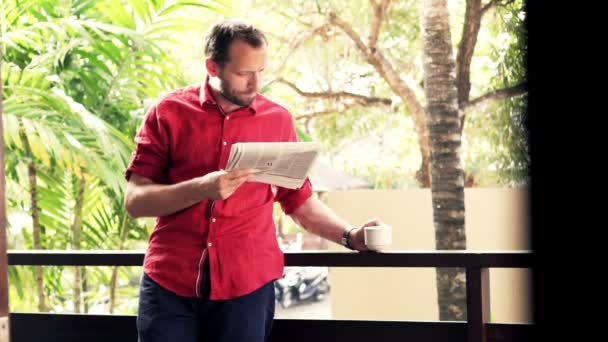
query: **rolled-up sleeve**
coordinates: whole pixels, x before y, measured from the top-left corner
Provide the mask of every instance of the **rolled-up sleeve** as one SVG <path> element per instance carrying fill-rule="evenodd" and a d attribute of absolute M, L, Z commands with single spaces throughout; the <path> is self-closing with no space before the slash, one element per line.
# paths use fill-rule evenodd
<path fill-rule="evenodd" d="M 283 211 L 288 215 L 292 213 L 308 200 L 312 195 L 312 187 L 311 183 L 308 177 L 300 188 L 294 190 L 280 187 L 277 187 L 277 192 L 275 198 L 281 205 Z"/>
<path fill-rule="evenodd" d="M 136 173 L 159 183 L 168 166 L 168 136 L 167 129 L 158 115 L 156 106 L 152 106 L 149 110 L 145 117 L 141 127 L 135 137 L 136 147 L 125 173 L 125 177 L 128 181 L 132 173 Z"/>

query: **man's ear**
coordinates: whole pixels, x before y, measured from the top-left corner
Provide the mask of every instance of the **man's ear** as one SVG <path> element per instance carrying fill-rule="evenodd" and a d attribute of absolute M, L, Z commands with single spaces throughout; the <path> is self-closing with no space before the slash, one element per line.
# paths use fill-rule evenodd
<path fill-rule="evenodd" d="M 211 59 L 209 58 L 208 57 L 205 61 L 206 68 L 208 73 L 211 77 L 217 77 L 219 72 L 217 64 Z"/>

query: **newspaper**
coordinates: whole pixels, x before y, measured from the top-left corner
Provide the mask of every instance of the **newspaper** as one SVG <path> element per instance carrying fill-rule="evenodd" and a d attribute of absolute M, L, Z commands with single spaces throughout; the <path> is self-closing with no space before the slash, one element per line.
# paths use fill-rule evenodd
<path fill-rule="evenodd" d="M 236 143 L 232 145 L 226 169 L 228 171 L 240 168 L 252 168 L 257 170 L 251 181 L 260 182 L 279 186 L 291 189 L 297 189 L 302 185 L 309 173 L 313 164 L 317 157 L 321 148 L 321 144 L 316 142 L 259 142 L 254 143 Z"/>

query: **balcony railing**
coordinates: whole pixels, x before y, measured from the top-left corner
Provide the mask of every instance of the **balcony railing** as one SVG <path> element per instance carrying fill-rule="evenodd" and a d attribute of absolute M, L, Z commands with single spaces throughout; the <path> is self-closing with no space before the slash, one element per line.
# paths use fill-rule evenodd
<path fill-rule="evenodd" d="M 467 342 L 520 342 L 531 341 L 534 325 L 521 323 L 489 323 L 490 295 L 489 268 L 531 268 L 533 254 L 528 251 L 394 251 L 383 253 L 367 253 L 319 251 L 285 252 L 285 266 L 375 267 L 459 267 L 466 269 L 467 303 L 467 322 L 444 321 L 402 321 L 275 319 L 270 341 L 305 342 L 324 342 L 335 341 L 362 342 L 397 341 L 434 342 L 442 341 Z M 51 313 L 11 313 L 11 334 L 13 342 L 38 341 L 85 341 L 89 342 L 104 341 L 138 341 L 134 315 L 57 314 Z M 9 265 L 104 266 L 139 266 L 143 264 L 144 253 L 140 251 L 8 251 Z"/>

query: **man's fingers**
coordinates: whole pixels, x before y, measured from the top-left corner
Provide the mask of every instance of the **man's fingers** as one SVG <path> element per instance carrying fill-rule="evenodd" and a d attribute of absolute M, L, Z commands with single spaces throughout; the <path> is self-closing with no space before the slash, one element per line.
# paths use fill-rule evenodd
<path fill-rule="evenodd" d="M 251 175 L 246 175 L 248 176 L 244 176 L 231 180 L 231 188 L 232 186 L 235 190 L 248 180 L 250 179 Z"/>
<path fill-rule="evenodd" d="M 235 186 L 237 186 L 245 182 L 251 178 L 253 176 L 251 175 L 242 175 L 242 176 L 230 178 L 226 178 L 225 181 L 226 181 L 226 185 Z"/>
<path fill-rule="evenodd" d="M 224 175 L 225 179 L 222 183 L 224 184 L 219 186 L 223 188 L 231 193 L 233 192 L 245 182 L 251 178 L 253 174 L 245 172 L 241 172 L 238 176 L 235 176 L 231 174 Z"/>
<path fill-rule="evenodd" d="M 238 169 L 230 171 L 227 175 L 229 179 L 233 180 L 236 179 L 245 178 L 249 177 L 255 173 L 255 170 L 250 168 L 246 168 L 248 169 Z"/>
<path fill-rule="evenodd" d="M 373 218 L 375 219 L 368 220 L 364 225 L 364 227 L 374 226 L 381 225 L 382 223 L 382 221 L 378 218 Z"/>
<path fill-rule="evenodd" d="M 219 193 L 221 198 L 225 199 L 229 197 L 245 182 L 250 179 L 253 175 L 254 169 L 236 169 L 221 175 L 218 180 L 217 184 Z"/>

